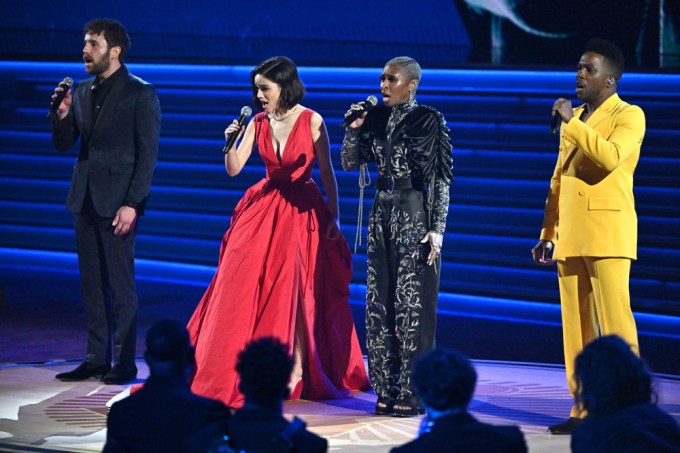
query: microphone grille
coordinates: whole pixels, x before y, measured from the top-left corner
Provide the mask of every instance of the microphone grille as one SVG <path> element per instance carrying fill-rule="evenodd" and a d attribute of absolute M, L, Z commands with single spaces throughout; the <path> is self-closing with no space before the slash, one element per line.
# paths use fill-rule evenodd
<path fill-rule="evenodd" d="M 65 77 L 62 83 L 65 84 L 70 87 L 73 86 L 74 80 L 70 77 Z"/>
<path fill-rule="evenodd" d="M 370 95 L 372 96 L 368 96 L 366 103 L 371 105 L 373 107 L 377 105 L 378 101 L 376 96 Z"/>
<path fill-rule="evenodd" d="M 248 106 L 244 106 L 241 110 L 241 115 L 250 116 L 252 113 L 252 108 Z"/>

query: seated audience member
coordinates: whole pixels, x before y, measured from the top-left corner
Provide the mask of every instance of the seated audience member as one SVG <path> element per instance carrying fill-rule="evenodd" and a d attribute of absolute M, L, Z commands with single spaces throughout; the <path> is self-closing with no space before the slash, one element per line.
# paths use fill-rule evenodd
<path fill-rule="evenodd" d="M 517 426 L 495 426 L 477 421 L 467 410 L 476 386 L 477 375 L 470 361 L 459 352 L 436 349 L 420 357 L 414 365 L 412 379 L 415 392 L 426 409 L 426 415 L 421 425 L 420 433 L 418 438 L 402 446 L 390 450 L 395 453 L 414 452 L 527 452 L 527 447 L 522 433 Z"/>
<path fill-rule="evenodd" d="M 193 349 L 190 344 L 188 333 L 183 325 L 175 321 L 165 320 L 156 323 L 149 329 L 146 339 L 146 348 L 145 359 L 149 367 L 150 375 L 142 388 L 130 396 L 113 404 L 107 419 L 107 441 L 104 449 L 104 453 L 127 452 L 184 452 L 187 439 L 208 425 L 229 417 L 229 409 L 220 402 L 194 395 L 189 389 L 188 378 L 195 368 Z"/>
<path fill-rule="evenodd" d="M 572 451 L 577 453 L 592 452 L 655 452 L 680 452 L 680 427 L 672 417 L 658 408 L 652 386 L 652 377 L 644 363 L 623 339 L 614 335 L 604 336 L 589 343 L 575 360 L 576 401 L 587 411 L 587 415 L 582 423 L 573 432 L 571 441 Z"/>
<path fill-rule="evenodd" d="M 287 346 L 275 338 L 263 337 L 249 343 L 238 355 L 236 370 L 239 376 L 239 390 L 245 397 L 244 406 L 236 411 L 230 418 L 205 429 L 189 443 L 190 450 L 197 452 L 255 451 L 260 452 L 295 452 L 314 453 L 327 451 L 327 440 L 306 430 L 304 422 L 297 418 L 290 423 L 282 416 L 284 399 L 290 394 L 289 383 L 294 363 Z"/>

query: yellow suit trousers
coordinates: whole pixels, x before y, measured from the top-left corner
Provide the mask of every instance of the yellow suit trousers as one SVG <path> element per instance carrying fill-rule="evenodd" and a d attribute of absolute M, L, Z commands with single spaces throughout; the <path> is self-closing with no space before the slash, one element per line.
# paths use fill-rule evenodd
<path fill-rule="evenodd" d="M 627 258 L 570 257 L 557 262 L 562 314 L 564 354 L 569 391 L 574 396 L 576 388 L 574 377 L 574 362 L 577 356 L 588 343 L 601 335 L 618 335 L 631 345 L 632 350 L 639 355 L 639 349 L 636 325 L 630 305 L 629 280 L 631 260 Z M 582 411 L 574 404 L 570 417 L 583 417 Z"/>

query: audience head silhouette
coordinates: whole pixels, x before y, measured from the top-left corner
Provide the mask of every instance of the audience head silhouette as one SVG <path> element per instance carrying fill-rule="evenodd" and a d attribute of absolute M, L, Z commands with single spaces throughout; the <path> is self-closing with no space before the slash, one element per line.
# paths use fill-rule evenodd
<path fill-rule="evenodd" d="M 239 389 L 245 396 L 246 404 L 253 404 L 266 407 L 275 408 L 280 407 L 282 400 L 288 397 L 289 393 L 288 385 L 294 362 L 288 351 L 288 346 L 273 337 L 263 337 L 249 343 L 239 355 L 236 368 L 240 378 Z"/>
<path fill-rule="evenodd" d="M 459 352 L 450 350 L 437 349 L 420 357 L 416 362 L 413 369 L 412 382 L 417 395 L 428 409 L 433 409 L 441 411 L 459 408 L 465 410 L 470 402 L 476 386 L 477 374 L 469 359 Z"/>
<path fill-rule="evenodd" d="M 649 403 L 653 401 L 652 377 L 644 362 L 632 351 L 630 346 L 622 339 L 615 335 L 601 337 L 588 344 L 576 359 L 574 373 L 577 384 L 576 396 L 577 400 L 590 415 L 603 415 L 611 413 L 632 405 Z"/>
<path fill-rule="evenodd" d="M 221 452 L 300 452 L 321 453 L 327 451 L 327 440 L 306 430 L 304 422 L 296 417 L 291 423 L 282 415 L 283 401 L 289 394 L 288 385 L 294 362 L 290 355 L 288 346 L 274 337 L 261 337 L 248 343 L 238 355 L 236 369 L 240 377 L 239 390 L 245 395 L 245 404 L 221 423 L 206 429 L 189 442 L 190 451 Z"/>
<path fill-rule="evenodd" d="M 526 453 L 527 449 L 523 434 L 518 426 L 497 426 L 478 421 L 467 409 L 473 395 L 477 380 L 477 374 L 470 360 L 463 354 L 455 350 L 435 349 L 420 356 L 413 365 L 411 381 L 416 394 L 426 409 L 426 414 L 421 423 L 418 437 L 403 445 L 392 449 L 391 453 L 414 453 L 434 451 L 493 452 Z"/>
<path fill-rule="evenodd" d="M 160 376 L 183 375 L 192 370 L 195 365 L 194 356 L 194 350 L 190 342 L 186 328 L 179 322 L 172 320 L 161 320 L 154 324 L 149 330 L 146 337 L 146 347 L 145 358 L 152 376 Z"/>
<path fill-rule="evenodd" d="M 149 366 L 150 376 L 141 388 L 131 391 L 130 396 L 114 403 L 108 415 L 107 424 L 107 441 L 104 448 L 104 453 L 161 452 L 200 451 L 195 449 L 184 448 L 196 435 L 231 417 L 228 408 L 220 402 L 193 394 L 188 384 L 188 378 L 194 367 L 194 354 L 187 331 L 182 323 L 171 320 L 162 320 L 153 324 L 147 333 L 145 359 Z"/>

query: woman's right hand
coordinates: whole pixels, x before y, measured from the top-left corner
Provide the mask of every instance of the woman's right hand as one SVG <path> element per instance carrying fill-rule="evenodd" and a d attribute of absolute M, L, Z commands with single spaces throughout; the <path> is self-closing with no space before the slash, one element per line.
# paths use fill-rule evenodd
<path fill-rule="evenodd" d="M 368 112 L 364 112 L 361 116 L 354 121 L 348 125 L 348 128 L 353 129 L 360 128 L 363 123 Z M 349 110 L 345 113 L 344 117 L 346 118 L 354 112 L 359 111 L 364 109 L 363 102 L 358 104 L 352 104 Z"/>
<path fill-rule="evenodd" d="M 233 133 L 237 131 L 239 129 L 238 122 L 237 120 L 233 120 L 233 122 L 226 128 L 224 132 L 225 136 L 225 140 L 228 140 L 229 136 Z M 241 135 L 242 134 L 245 128 L 245 124 L 240 128 L 239 135 Z"/>

